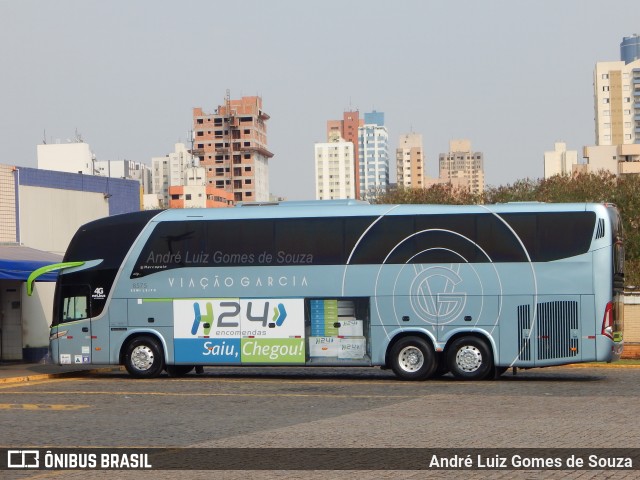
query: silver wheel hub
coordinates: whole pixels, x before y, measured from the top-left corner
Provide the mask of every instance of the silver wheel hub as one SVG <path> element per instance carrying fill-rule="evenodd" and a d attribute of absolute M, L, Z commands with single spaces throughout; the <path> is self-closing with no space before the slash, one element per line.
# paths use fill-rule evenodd
<path fill-rule="evenodd" d="M 483 363 L 482 354 L 478 348 L 472 345 L 465 345 L 456 353 L 456 365 L 463 371 L 468 373 L 473 372 L 479 369 Z"/>
<path fill-rule="evenodd" d="M 153 365 L 155 357 L 153 351 L 148 346 L 144 345 L 140 345 L 135 347 L 131 354 L 131 362 L 134 367 L 139 370 L 144 371 L 148 370 Z"/>
<path fill-rule="evenodd" d="M 398 359 L 398 363 L 401 369 L 407 372 L 414 372 L 419 370 L 424 364 L 425 359 L 423 354 L 421 350 L 414 346 L 409 346 L 402 349 L 399 354 Z"/>

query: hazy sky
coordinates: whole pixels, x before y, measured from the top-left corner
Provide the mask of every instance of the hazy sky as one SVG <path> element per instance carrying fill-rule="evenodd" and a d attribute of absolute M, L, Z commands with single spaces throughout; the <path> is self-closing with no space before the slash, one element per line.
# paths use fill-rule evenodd
<path fill-rule="evenodd" d="M 134 160 L 150 164 L 151 158 L 172 152 L 176 142 L 189 142 L 193 106 L 212 114 L 230 89 L 231 97 L 262 95 L 264 109 L 268 115 L 268 147 L 275 155 L 270 162 L 271 193 L 294 199 L 314 198 L 314 142 L 325 142 L 326 120 L 341 118 L 344 110 L 383 111 L 390 138 L 392 169 L 395 180 L 395 149 L 400 135 L 411 131 L 422 134 L 429 175 L 437 175 L 437 154 L 447 151 L 450 139 L 469 138 L 473 149 L 484 153 L 487 185 L 498 185 L 543 176 L 543 154 L 561 140 L 581 156 L 583 145 L 594 144 L 593 70 L 597 61 L 618 61 L 621 38 L 640 32 L 640 2 L 636 0 L 438 1 L 416 0 L 285 0 L 200 1 L 124 0 L 0 0 L 0 164 L 36 167 L 36 145 L 46 141 L 73 139 L 77 129 L 99 160 Z"/>

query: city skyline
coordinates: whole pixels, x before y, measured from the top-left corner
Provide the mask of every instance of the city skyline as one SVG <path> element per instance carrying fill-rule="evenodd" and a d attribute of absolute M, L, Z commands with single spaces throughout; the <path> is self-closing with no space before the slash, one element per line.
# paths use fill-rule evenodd
<path fill-rule="evenodd" d="M 151 165 L 151 158 L 167 154 L 178 141 L 191 145 L 192 107 L 213 111 L 229 88 L 232 98 L 259 94 L 270 117 L 267 133 L 269 149 L 275 155 L 269 162 L 271 193 L 291 199 L 312 199 L 314 180 L 314 143 L 324 141 L 326 121 L 350 110 L 384 112 L 392 152 L 403 133 L 422 133 L 428 176 L 437 177 L 437 158 L 454 138 L 468 138 L 484 156 L 487 186 L 543 177 L 543 154 L 561 140 L 572 151 L 595 143 L 593 72 L 597 62 L 619 60 L 621 39 L 639 32 L 634 1 L 615 0 L 605 9 L 596 1 L 538 2 L 532 5 L 506 1 L 403 2 L 391 5 L 380 1 L 327 2 L 249 1 L 239 6 L 195 1 L 186 5 L 167 1 L 130 3 L 63 0 L 50 4 L 30 0 L 0 3 L 0 51 L 6 67 L 0 82 L 3 100 L 0 110 L 0 137 L 3 147 L 0 163 L 31 167 L 36 166 L 36 146 L 43 141 L 72 138 L 77 129 L 99 160 L 133 160 Z M 348 32 L 353 41 L 353 51 L 346 49 L 343 36 L 332 32 Z"/>

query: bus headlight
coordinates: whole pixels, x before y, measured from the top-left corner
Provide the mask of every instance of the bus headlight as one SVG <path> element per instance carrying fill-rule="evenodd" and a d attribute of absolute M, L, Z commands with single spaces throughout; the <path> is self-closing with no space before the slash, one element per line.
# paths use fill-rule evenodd
<path fill-rule="evenodd" d="M 56 333 L 50 335 L 49 340 L 54 340 L 64 336 L 66 336 L 67 332 L 66 330 L 64 331 L 60 331 Z"/>

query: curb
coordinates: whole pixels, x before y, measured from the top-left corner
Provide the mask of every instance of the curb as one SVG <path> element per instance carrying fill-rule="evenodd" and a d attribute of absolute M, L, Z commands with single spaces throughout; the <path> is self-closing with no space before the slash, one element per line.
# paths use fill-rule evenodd
<path fill-rule="evenodd" d="M 24 375 L 13 377 L 0 378 L 0 385 L 40 381 L 53 378 L 76 377 L 89 375 L 103 373 L 107 370 L 112 371 L 122 371 L 121 366 L 116 369 L 109 367 L 111 368 L 106 368 L 87 370 L 82 370 L 65 372 L 61 372 L 42 374 Z"/>

